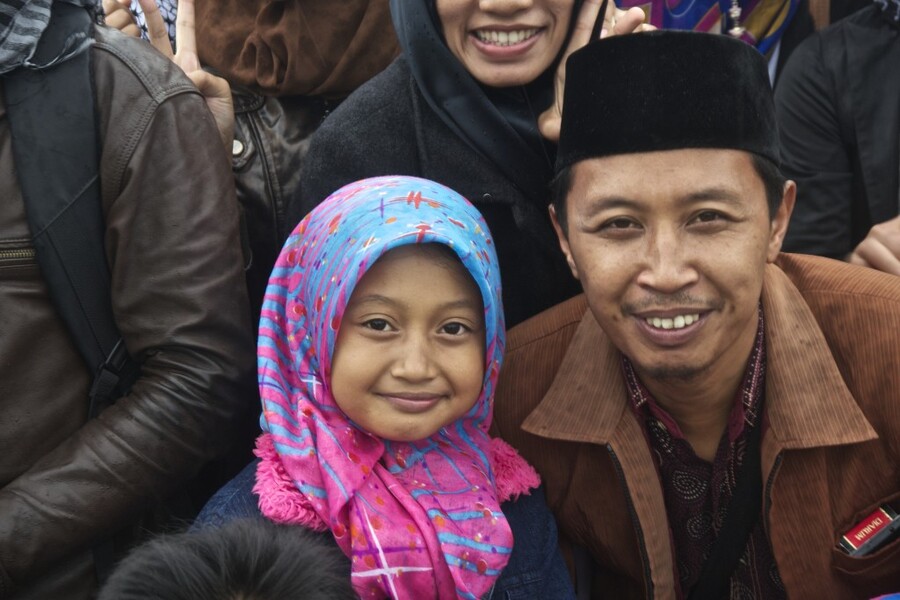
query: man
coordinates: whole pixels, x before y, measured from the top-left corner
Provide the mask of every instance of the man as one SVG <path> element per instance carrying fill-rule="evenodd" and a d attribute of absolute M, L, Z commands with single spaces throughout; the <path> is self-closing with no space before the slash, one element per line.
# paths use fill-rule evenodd
<path fill-rule="evenodd" d="M 778 254 L 794 201 L 796 187 L 779 176 L 774 110 L 763 58 L 750 47 L 723 36 L 678 32 L 659 32 L 606 39 L 587 46 L 568 60 L 555 201 L 551 211 L 564 254 L 586 293 L 513 328 L 496 401 L 495 428 L 540 471 L 562 535 L 594 563 L 575 570 L 578 583 L 590 575 L 592 597 L 639 598 L 865 598 L 900 588 L 900 542 L 895 538 L 868 555 L 856 554 L 874 528 L 886 526 L 900 499 L 900 284 L 895 277 L 826 259 Z M 853 537 L 852 556 L 838 546 L 844 533 Z"/>
<path fill-rule="evenodd" d="M 148 524 L 135 522 L 142 511 L 167 499 L 206 462 L 224 451 L 240 405 L 252 397 L 253 347 L 238 235 L 237 205 L 227 159 L 204 99 L 179 68 L 142 42 L 89 23 L 83 12 L 94 0 L 64 2 L 31 0 L 0 3 L 0 292 L 0 598 L 89 598 L 95 590 L 98 567 L 110 567 L 119 541 Z M 88 398 L 95 372 L 76 350 L 77 337 L 69 330 L 48 288 L 49 278 L 35 260 L 34 232 L 29 226 L 32 204 L 25 205 L 24 165 L 16 160 L 23 140 L 47 135 L 41 126 L 26 131 L 13 120 L 22 103 L 12 101 L 13 79 L 26 68 L 36 75 L 78 59 L 88 53 L 99 156 L 100 205 L 113 318 L 126 348 L 141 370 L 128 393 L 90 420 Z M 44 55 L 38 41 L 62 15 L 79 16 L 94 40 L 85 46 L 85 35 L 68 37 L 64 52 Z M 43 177 L 56 180 L 67 165 L 68 157 L 44 166 Z M 75 133 L 87 126 L 81 121 L 63 123 Z M 80 100 L 70 93 L 63 102 L 74 105 Z"/>

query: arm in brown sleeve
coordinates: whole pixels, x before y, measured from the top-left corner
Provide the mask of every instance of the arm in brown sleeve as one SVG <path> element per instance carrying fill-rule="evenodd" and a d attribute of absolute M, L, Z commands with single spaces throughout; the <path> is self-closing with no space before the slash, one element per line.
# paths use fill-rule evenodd
<path fill-rule="evenodd" d="M 129 352 L 141 365 L 141 374 L 130 393 L 76 431 L 0 491 L 0 572 L 18 584 L 39 576 L 54 561 L 79 550 L 85 550 L 123 526 L 145 506 L 173 492 L 205 462 L 223 452 L 240 406 L 255 401 L 252 383 L 254 356 L 238 234 L 238 215 L 232 177 L 216 128 L 200 94 L 180 72 L 138 39 L 125 42 L 100 33 L 93 51 L 98 124 L 102 141 L 101 176 L 114 315 Z M 61 378 L 58 385 L 66 385 L 64 374 L 48 373 Z"/>

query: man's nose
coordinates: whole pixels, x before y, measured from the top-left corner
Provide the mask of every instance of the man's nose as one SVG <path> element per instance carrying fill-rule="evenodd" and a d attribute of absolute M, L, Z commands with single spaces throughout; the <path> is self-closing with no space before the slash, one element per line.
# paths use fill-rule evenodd
<path fill-rule="evenodd" d="M 667 293 L 675 293 L 699 281 L 699 275 L 694 262 L 695 247 L 687 245 L 678 231 L 673 229 L 656 232 L 648 236 L 648 245 L 645 252 L 644 264 L 638 276 L 637 281 L 639 285 L 658 292 Z"/>

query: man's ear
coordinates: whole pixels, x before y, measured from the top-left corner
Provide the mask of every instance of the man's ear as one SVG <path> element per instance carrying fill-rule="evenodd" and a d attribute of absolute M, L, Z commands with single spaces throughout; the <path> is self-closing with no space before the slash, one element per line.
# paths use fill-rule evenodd
<path fill-rule="evenodd" d="M 549 208 L 550 219 L 559 241 L 561 249 L 565 256 L 568 265 L 573 275 L 578 280 L 579 276 L 576 264 L 572 255 L 570 247 L 565 230 L 560 224 L 556 214 L 555 207 L 551 204 Z"/>
<path fill-rule="evenodd" d="M 788 180 L 785 184 L 781 203 L 772 220 L 770 231 L 770 235 L 767 253 L 767 262 L 771 263 L 775 261 L 781 249 L 788 228 L 789 222 L 796 200 L 797 187 L 794 181 Z"/>

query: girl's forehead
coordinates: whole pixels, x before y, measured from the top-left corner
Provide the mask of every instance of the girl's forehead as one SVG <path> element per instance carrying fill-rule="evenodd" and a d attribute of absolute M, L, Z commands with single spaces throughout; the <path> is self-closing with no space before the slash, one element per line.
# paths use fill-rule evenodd
<path fill-rule="evenodd" d="M 349 310 L 355 313 L 380 308 L 399 316 L 404 315 L 408 317 L 416 314 L 433 318 L 443 318 L 454 311 L 472 316 L 482 323 L 485 304 L 481 288 L 472 274 L 449 247 L 438 244 L 401 245 L 388 251 L 366 270 L 352 286 L 346 306 L 338 307 L 338 311 Z"/>

